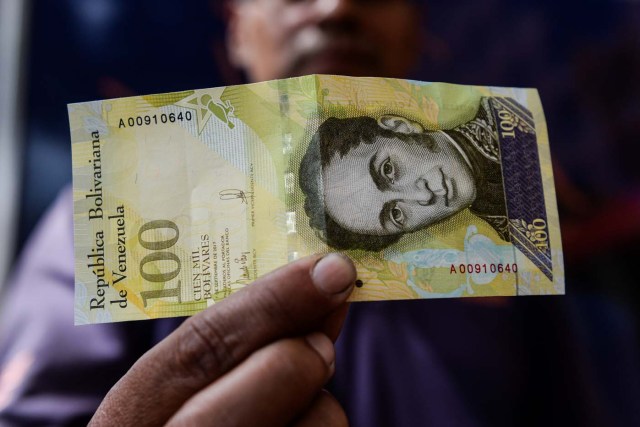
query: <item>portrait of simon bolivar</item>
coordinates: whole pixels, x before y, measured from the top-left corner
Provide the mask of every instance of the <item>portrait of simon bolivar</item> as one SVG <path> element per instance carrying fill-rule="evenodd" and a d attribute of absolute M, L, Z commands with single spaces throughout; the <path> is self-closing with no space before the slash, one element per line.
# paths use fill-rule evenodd
<path fill-rule="evenodd" d="M 505 201 L 497 133 L 488 98 L 480 98 L 478 111 L 473 119 L 452 129 L 427 131 L 418 123 L 400 116 L 386 115 L 376 118 L 365 116 L 342 119 L 331 117 L 323 121 L 314 135 L 302 159 L 299 171 L 299 183 L 305 197 L 305 209 L 310 225 L 325 242 L 336 249 L 359 249 L 378 251 L 396 242 L 405 234 L 415 232 L 452 216 L 466 209 L 490 224 L 504 241 L 509 241 Z"/>

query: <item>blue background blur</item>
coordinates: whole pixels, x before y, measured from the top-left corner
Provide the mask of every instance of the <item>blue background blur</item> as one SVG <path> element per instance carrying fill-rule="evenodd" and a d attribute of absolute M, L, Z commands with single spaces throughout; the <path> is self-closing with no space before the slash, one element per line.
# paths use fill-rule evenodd
<path fill-rule="evenodd" d="M 640 146 L 640 1 L 586 1 L 463 0 L 452 2 L 432 2 L 424 6 L 427 45 L 422 61 L 412 77 L 420 80 L 485 85 L 537 87 L 540 91 L 548 122 L 560 206 L 567 275 L 567 293 L 592 296 L 597 311 L 603 295 L 617 307 L 603 318 L 591 315 L 586 320 L 594 334 L 608 335 L 612 329 L 623 328 L 628 336 L 637 336 L 637 314 L 640 304 L 637 276 L 640 236 L 640 168 L 637 163 Z M 163 0 L 37 0 L 32 2 L 27 52 L 25 140 L 22 145 L 23 164 L 18 243 L 15 249 L 18 254 L 34 225 L 62 186 L 71 181 L 70 145 L 66 104 L 71 102 L 242 83 L 242 76 L 231 68 L 225 60 L 223 18 L 217 1 L 197 0 L 182 2 Z"/>

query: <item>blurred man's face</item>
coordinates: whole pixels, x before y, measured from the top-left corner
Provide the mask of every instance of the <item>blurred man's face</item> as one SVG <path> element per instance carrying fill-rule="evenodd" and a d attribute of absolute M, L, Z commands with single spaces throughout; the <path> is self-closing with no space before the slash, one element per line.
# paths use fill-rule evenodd
<path fill-rule="evenodd" d="M 359 76 L 405 77 L 418 55 L 419 43 L 419 20 L 417 8 L 407 0 L 239 0 L 230 2 L 231 14 L 229 24 L 229 48 L 232 61 L 247 72 L 249 79 L 259 81 L 317 73 Z"/>

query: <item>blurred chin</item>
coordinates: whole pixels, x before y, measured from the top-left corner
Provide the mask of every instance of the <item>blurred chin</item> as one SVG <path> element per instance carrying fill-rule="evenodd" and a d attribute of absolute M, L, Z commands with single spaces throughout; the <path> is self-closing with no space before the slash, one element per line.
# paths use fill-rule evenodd
<path fill-rule="evenodd" d="M 318 55 L 309 56 L 294 64 L 291 71 L 291 76 L 298 76 L 312 74 L 330 74 L 360 77 L 366 76 L 373 77 L 385 77 L 384 72 L 380 68 L 378 62 L 369 57 L 361 57 L 357 55 L 351 56 L 347 54 L 341 55 L 330 55 L 316 54 Z"/>
<path fill-rule="evenodd" d="M 313 74 L 319 74 L 340 75 L 358 77 L 373 77 L 381 75 L 379 72 L 370 68 L 363 67 L 357 64 L 345 64 L 323 63 L 319 63 L 298 68 L 293 75 L 299 76 Z"/>

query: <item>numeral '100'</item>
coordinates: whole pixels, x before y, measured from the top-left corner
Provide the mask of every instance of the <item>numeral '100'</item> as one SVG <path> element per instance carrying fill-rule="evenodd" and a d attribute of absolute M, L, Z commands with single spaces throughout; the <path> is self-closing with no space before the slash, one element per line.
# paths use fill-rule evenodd
<path fill-rule="evenodd" d="M 179 230 L 177 225 L 173 222 L 169 220 L 155 220 L 143 224 L 138 233 L 138 238 L 140 245 L 144 248 L 154 252 L 150 253 L 143 257 L 140 263 L 139 270 L 141 275 L 146 281 L 156 283 L 160 282 L 165 283 L 175 278 L 180 273 L 181 267 L 181 262 L 178 256 L 172 252 L 165 250 L 174 246 L 179 238 Z M 177 297 L 179 302 L 181 302 L 181 281 L 178 279 L 176 288 L 165 288 L 160 290 L 142 291 L 140 293 L 145 308 L 149 299 Z M 175 267 L 172 271 L 157 273 L 149 273 L 144 269 L 148 264 L 157 262 L 158 261 L 174 261 Z M 143 239 L 145 231 L 160 230 L 162 229 L 169 229 L 175 232 L 174 236 L 164 240 L 152 241 Z"/>

